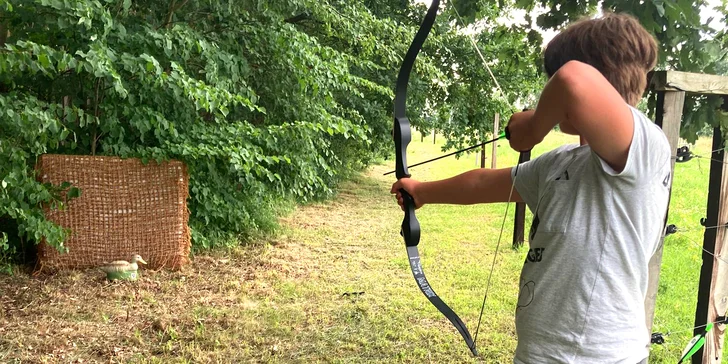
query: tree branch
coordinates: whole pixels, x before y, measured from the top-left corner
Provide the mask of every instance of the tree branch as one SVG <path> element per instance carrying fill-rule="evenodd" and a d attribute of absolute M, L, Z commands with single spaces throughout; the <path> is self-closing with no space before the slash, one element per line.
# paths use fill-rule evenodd
<path fill-rule="evenodd" d="M 188 3 L 189 0 L 185 0 L 178 4 L 176 4 L 175 0 L 172 0 L 170 4 L 169 11 L 166 18 L 165 23 L 160 26 L 159 28 L 163 27 L 168 29 L 173 23 L 172 20 L 174 13 Z"/>
<path fill-rule="evenodd" d="M 306 20 L 310 18 L 310 16 L 308 13 L 304 12 L 304 13 L 299 14 L 289 18 L 285 19 L 284 22 L 293 24 L 301 21 Z"/>

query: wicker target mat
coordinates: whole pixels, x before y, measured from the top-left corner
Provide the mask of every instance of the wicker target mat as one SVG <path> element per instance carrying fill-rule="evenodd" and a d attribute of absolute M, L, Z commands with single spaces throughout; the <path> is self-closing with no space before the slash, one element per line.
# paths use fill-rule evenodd
<path fill-rule="evenodd" d="M 60 253 L 53 247 L 41 242 L 38 248 L 39 267 L 40 271 L 97 267 L 103 263 L 121 259 L 128 260 L 135 254 L 141 255 L 148 264 L 146 268 L 157 269 L 161 268 L 178 269 L 189 262 L 190 245 L 189 214 L 186 203 L 188 195 L 188 177 L 185 164 L 178 161 L 171 161 L 160 164 L 152 161 L 145 165 L 138 159 L 123 159 L 115 157 L 60 155 L 41 155 L 37 167 L 40 181 L 58 185 L 66 180 L 81 190 L 81 196 L 70 201 L 64 211 L 46 209 L 46 218 L 72 231 L 64 244 L 68 249 L 68 253 Z"/>

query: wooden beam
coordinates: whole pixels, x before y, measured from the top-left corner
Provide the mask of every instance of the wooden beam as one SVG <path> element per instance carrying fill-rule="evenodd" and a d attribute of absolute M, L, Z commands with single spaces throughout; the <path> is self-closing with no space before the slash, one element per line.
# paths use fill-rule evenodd
<path fill-rule="evenodd" d="M 725 315 L 728 307 L 728 263 L 716 258 L 708 252 L 713 252 L 716 256 L 721 257 L 728 252 L 728 243 L 728 232 L 724 227 L 715 228 L 728 223 L 728 169 L 724 168 L 724 163 L 728 163 L 728 157 L 723 149 L 724 143 L 720 127 L 716 127 L 714 131 L 711 161 L 709 189 L 702 259 L 702 263 L 695 317 L 695 326 L 703 326 L 709 322 L 717 322 L 717 317 Z M 713 329 L 706 334 L 706 341 L 703 348 L 694 355 L 692 363 L 721 363 L 723 340 L 725 325 L 715 325 Z M 705 331 L 701 328 L 695 330 L 696 333 Z"/>
<path fill-rule="evenodd" d="M 728 76 L 723 76 L 704 74 L 673 71 L 656 71 L 651 78 L 650 87 L 656 91 L 683 91 L 693 93 L 721 95 L 728 95 Z"/>
<path fill-rule="evenodd" d="M 658 95 L 656 111 L 656 124 L 660 126 L 665 134 L 670 145 L 672 155 L 671 166 L 671 176 L 674 176 L 675 158 L 679 140 L 680 122 L 682 118 L 685 96 L 685 92 L 667 91 L 660 91 Z M 649 264 L 649 275 L 648 288 L 645 303 L 645 316 L 648 332 L 652 333 L 652 327 L 654 316 L 658 287 L 664 240 L 664 230 L 663 235 L 660 240 L 658 248 L 652 257 Z M 670 180 L 670 190 L 672 190 L 673 177 Z M 668 211 L 666 211 L 665 222 L 667 222 Z"/>

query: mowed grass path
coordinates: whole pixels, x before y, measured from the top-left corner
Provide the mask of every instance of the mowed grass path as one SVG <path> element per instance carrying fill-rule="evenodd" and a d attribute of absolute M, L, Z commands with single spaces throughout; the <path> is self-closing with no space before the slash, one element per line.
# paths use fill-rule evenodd
<path fill-rule="evenodd" d="M 389 190 L 395 176 L 381 176 L 394 165 L 388 160 L 342 186 L 339 195 L 332 201 L 300 207 L 283 219 L 280 235 L 231 251 L 197 255 L 192 265 L 179 272 L 145 272 L 137 283 L 107 284 L 100 273 L 92 270 L 36 277 L 20 272 L 13 277 L 0 277 L 0 362 L 70 362 L 80 359 L 86 362 L 414 362 L 464 362 L 511 363 L 516 343 L 513 319 L 518 289 L 518 278 L 526 249 L 511 250 L 513 205 L 509 211 L 478 339 L 479 358 L 473 359 L 456 330 L 422 295 L 412 278 L 399 228 L 403 216 Z M 423 228 L 420 246 L 424 269 L 433 288 L 459 314 L 474 335 L 506 205 L 472 206 L 427 206 L 416 212 Z M 672 236 L 667 240 L 655 331 L 676 331 L 665 346 L 653 348 L 653 362 L 674 362 L 690 336 L 699 268 L 701 231 Z M 695 228 L 704 213 L 708 172 L 708 161 L 696 160 L 678 166 L 670 220 L 682 228 Z M 476 167 L 475 154 L 458 159 L 450 158 L 412 169 L 413 177 L 428 181 L 448 177 Z M 441 154 L 440 144 L 433 144 L 431 135 L 421 143 L 417 132 L 408 152 L 410 164 Z M 534 157 L 576 138 L 554 132 L 534 152 Z M 519 156 L 503 142 L 499 148 L 498 166 L 512 166 Z M 709 151 L 709 142 L 701 141 L 697 150 L 704 155 Z"/>

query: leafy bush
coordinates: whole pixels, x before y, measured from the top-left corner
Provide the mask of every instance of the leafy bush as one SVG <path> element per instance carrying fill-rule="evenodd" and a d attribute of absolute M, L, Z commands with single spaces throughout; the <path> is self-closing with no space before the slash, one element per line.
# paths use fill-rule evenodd
<path fill-rule="evenodd" d="M 190 174 L 190 221 L 194 247 L 205 248 L 231 244 L 275 227 L 275 215 L 294 204 L 329 197 L 339 181 L 392 151 L 391 131 L 392 89 L 398 68 L 425 12 L 423 3 L 399 3 L 303 0 L 155 0 L 140 2 L 123 0 L 0 0 L 0 229 L 0 254 L 6 256 L 22 249 L 24 240 L 36 243 L 43 238 L 60 249 L 67 233 L 44 218 L 41 206 L 51 205 L 61 209 L 77 192 L 68 187 L 38 184 L 33 170 L 38 156 L 44 153 L 107 155 L 155 160 L 177 159 L 186 163 Z M 450 10 L 441 10 L 438 22 L 420 54 L 409 86 L 408 103 L 412 124 L 425 131 L 434 129 L 449 137 L 447 148 L 478 141 L 492 131 L 493 114 L 514 110 L 503 98 L 494 98 L 495 85 L 475 53 L 464 28 L 476 21 L 474 8 L 465 15 L 467 25 Z M 528 103 L 544 80 L 539 77 L 540 35 L 521 26 L 508 26 L 491 22 L 477 40 L 489 59 L 500 59 L 490 66 L 503 84 L 508 100 Z M 493 5 L 477 13 L 492 19 L 503 13 Z"/>
<path fill-rule="evenodd" d="M 274 227 L 276 212 L 290 201 L 308 201 L 331 195 L 333 186 L 342 178 L 384 154 L 386 144 L 392 91 L 378 83 L 389 84 L 396 60 L 387 46 L 374 51 L 372 38 L 333 48 L 318 41 L 328 39 L 325 26 L 315 23 L 324 33 L 320 38 L 299 30 L 293 20 L 283 16 L 303 7 L 329 17 L 330 24 L 351 23 L 346 13 L 333 18 L 331 9 L 317 1 L 192 1 L 183 0 L 132 2 L 128 0 L 13 0 L 0 3 L 0 219 L 18 229 L 14 237 L 7 230 L 0 235 L 0 254 L 10 254 L 19 247 L 18 238 L 38 242 L 43 238 L 60 249 L 67 232 L 43 218 L 42 205 L 63 208 L 70 186 L 47 186 L 37 182 L 33 169 L 38 156 L 45 153 L 112 155 L 153 160 L 179 159 L 187 164 L 190 175 L 190 224 L 195 247 L 205 248 L 232 243 Z M 368 46 L 370 58 L 380 58 L 388 68 L 350 56 L 347 51 Z M 369 18 L 377 27 L 394 29 L 394 23 Z M 360 11 L 362 6 L 348 6 L 349 11 Z"/>

